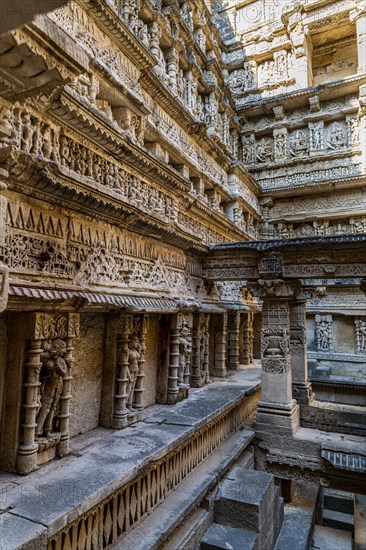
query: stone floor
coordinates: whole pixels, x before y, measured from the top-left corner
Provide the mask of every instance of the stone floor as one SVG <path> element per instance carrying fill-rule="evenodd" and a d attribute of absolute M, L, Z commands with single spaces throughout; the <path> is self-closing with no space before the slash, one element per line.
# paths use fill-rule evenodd
<path fill-rule="evenodd" d="M 217 379 L 203 388 L 191 389 L 189 399 L 172 406 L 155 405 L 146 409 L 145 418 L 132 427 L 120 431 L 98 428 L 73 439 L 71 446 L 72 453 L 68 456 L 45 465 L 25 477 L 0 471 L 0 550 L 13 550 L 23 545 L 28 549 L 29 542 L 37 536 L 44 545 L 46 537 L 55 532 L 135 477 L 138 469 L 166 454 L 229 406 L 239 402 L 245 393 L 254 391 L 260 385 L 261 367 L 256 365 L 231 373 L 227 379 Z"/>

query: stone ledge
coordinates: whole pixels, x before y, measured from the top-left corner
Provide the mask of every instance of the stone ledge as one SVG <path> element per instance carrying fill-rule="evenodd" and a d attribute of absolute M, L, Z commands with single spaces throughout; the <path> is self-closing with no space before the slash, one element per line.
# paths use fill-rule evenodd
<path fill-rule="evenodd" d="M 98 436 L 93 440 L 93 433 L 83 436 L 84 445 L 78 447 L 76 437 L 74 446 L 78 453 L 53 462 L 24 478 L 10 474 L 3 474 L 0 478 L 3 482 L 15 481 L 9 493 L 3 496 L 3 506 L 8 509 L 4 516 L 7 521 L 11 521 L 10 516 L 28 520 L 37 536 L 41 526 L 47 529 L 48 538 L 69 527 L 70 523 L 79 521 L 80 516 L 86 517 L 93 508 L 100 508 L 99 503 L 110 501 L 116 492 L 122 499 L 121 490 L 126 486 L 131 486 L 149 470 L 160 467 L 167 458 L 175 456 L 179 447 L 188 463 L 188 444 L 199 446 L 198 437 L 204 437 L 205 430 L 213 430 L 213 444 L 197 454 L 197 463 L 201 463 L 237 429 L 243 424 L 247 402 L 254 409 L 260 386 L 260 369 L 245 369 L 234 374 L 227 379 L 215 382 L 205 387 L 191 390 L 192 398 L 173 406 L 154 406 L 147 410 L 145 421 L 120 431 L 97 428 Z M 194 466 L 191 462 L 178 480 L 171 480 L 173 487 L 166 490 L 167 493 L 180 483 Z M 152 502 L 151 509 L 166 497 L 159 492 L 156 502 Z M 6 549 L 11 548 L 10 543 L 2 541 Z M 168 464 L 164 467 L 168 473 Z"/>

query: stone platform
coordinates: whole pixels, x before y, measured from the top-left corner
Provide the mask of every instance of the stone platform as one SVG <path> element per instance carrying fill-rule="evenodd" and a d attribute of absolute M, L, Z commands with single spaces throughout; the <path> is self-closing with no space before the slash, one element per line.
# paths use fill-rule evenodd
<path fill-rule="evenodd" d="M 227 440 L 229 436 L 242 427 L 255 410 L 260 391 L 260 368 L 247 368 L 230 375 L 227 379 L 215 380 L 208 386 L 190 390 L 190 398 L 173 406 L 154 406 L 147 409 L 145 418 L 134 426 L 120 431 L 99 428 L 72 440 L 72 454 L 62 459 L 54 461 L 25 477 L 4 473 L 0 475 L 1 489 L 0 550 L 27 549 L 43 549 L 56 550 L 79 548 L 85 543 L 104 548 L 115 542 L 122 535 L 128 532 L 157 506 L 196 468 Z"/>

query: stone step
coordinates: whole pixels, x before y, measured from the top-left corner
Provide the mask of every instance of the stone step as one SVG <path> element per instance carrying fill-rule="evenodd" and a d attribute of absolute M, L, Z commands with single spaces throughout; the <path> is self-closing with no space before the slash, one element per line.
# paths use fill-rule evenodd
<path fill-rule="evenodd" d="M 332 510 L 352 515 L 354 512 L 354 494 L 346 492 L 332 490 L 330 489 L 323 489 L 323 505 L 324 509 Z"/>
<path fill-rule="evenodd" d="M 187 532 L 191 529 L 190 516 L 195 509 L 204 504 L 204 500 L 239 457 L 248 445 L 249 446 L 254 436 L 254 432 L 247 430 L 243 430 L 233 434 L 208 458 L 197 468 L 145 519 L 127 534 L 123 536 L 113 545 L 108 548 L 115 550 L 163 550 L 178 550 L 179 546 L 175 547 L 176 542 L 168 542 L 173 539 L 176 531 L 181 529 L 183 524 L 187 523 Z M 209 525 L 205 524 L 200 535 L 200 538 Z M 184 524 L 180 539 L 184 541 Z M 204 515 L 199 519 L 203 519 Z"/>
<path fill-rule="evenodd" d="M 324 526 L 315 525 L 315 526 L 312 538 L 312 543 L 311 550 L 352 550 L 352 536 L 349 532 Z"/>
<path fill-rule="evenodd" d="M 324 509 L 322 521 L 322 525 L 336 529 L 339 529 L 350 532 L 353 532 L 354 528 L 354 519 L 353 515 L 340 512 L 333 510 Z"/>
<path fill-rule="evenodd" d="M 355 497 L 354 522 L 354 550 L 366 550 L 366 495 L 360 495 L 356 494 Z"/>
<path fill-rule="evenodd" d="M 259 538 L 257 533 L 244 529 L 234 528 L 230 526 L 214 523 L 205 535 L 201 542 L 201 550 L 250 550 L 261 550 L 259 543 Z"/>
<path fill-rule="evenodd" d="M 317 487 L 308 485 L 302 482 L 297 482 L 296 488 L 291 502 L 285 505 L 284 514 L 284 520 L 281 531 L 276 543 L 275 550 L 308 550 L 310 546 L 313 529 L 317 501 L 318 491 Z"/>

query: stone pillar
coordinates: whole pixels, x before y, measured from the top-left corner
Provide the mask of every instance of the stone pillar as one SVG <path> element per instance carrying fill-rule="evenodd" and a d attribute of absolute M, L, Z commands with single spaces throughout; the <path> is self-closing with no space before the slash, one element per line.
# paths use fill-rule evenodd
<path fill-rule="evenodd" d="M 25 397 L 23 405 L 24 411 L 24 418 L 21 426 L 22 432 L 22 440 L 18 449 L 17 462 L 16 469 L 18 473 L 25 474 L 29 473 L 37 468 L 37 457 L 38 445 L 35 441 L 36 417 L 38 406 L 38 401 L 37 397 L 41 383 L 39 379 L 39 375 L 42 365 L 40 358 L 43 351 L 41 344 L 41 339 L 31 340 L 27 354 L 28 358 L 25 364 Z"/>
<path fill-rule="evenodd" d="M 179 65 L 179 57 L 176 48 L 171 48 L 167 53 L 165 57 L 167 68 L 167 72 L 169 79 L 169 83 L 171 87 L 173 93 L 176 94 L 177 92 L 177 80 Z"/>
<path fill-rule="evenodd" d="M 144 372 L 145 359 L 146 343 L 146 335 L 148 330 L 149 322 L 149 317 L 147 313 L 142 316 L 139 338 L 140 346 L 140 356 L 138 362 L 138 371 L 134 393 L 133 408 L 138 411 L 144 408 L 143 398 L 144 386 L 143 384 L 145 375 Z"/>
<path fill-rule="evenodd" d="M 366 170 L 366 84 L 362 84 L 359 88 L 359 108 L 357 118 L 358 119 L 359 131 L 360 146 L 362 155 L 361 156 L 362 161 L 361 162 L 361 167 Z"/>
<path fill-rule="evenodd" d="M 227 366 L 228 370 L 239 370 L 239 348 L 240 326 L 240 315 L 237 311 L 233 313 L 228 313 L 227 322 L 227 348 L 228 346 L 227 355 Z"/>
<path fill-rule="evenodd" d="M 130 329 L 128 323 L 128 318 L 122 320 L 121 332 L 118 337 L 117 342 L 117 368 L 115 384 L 114 406 L 112 422 L 112 428 L 119 429 L 126 427 L 128 424 L 128 418 L 129 411 L 127 408 L 127 386 L 128 380 L 127 375 L 128 367 L 129 339 Z"/>
<path fill-rule="evenodd" d="M 366 9 L 364 5 L 360 6 L 350 12 L 350 18 L 352 22 L 355 22 L 356 26 L 357 43 L 358 59 L 358 73 L 366 73 Z"/>
<path fill-rule="evenodd" d="M 195 314 L 193 320 L 192 345 L 192 353 L 191 374 L 190 383 L 192 387 L 199 387 L 201 384 L 201 370 L 202 366 L 201 364 L 202 360 L 201 351 L 201 334 L 200 319 L 202 314 Z"/>
<path fill-rule="evenodd" d="M 308 379 L 307 358 L 306 318 L 306 300 L 290 301 L 290 342 L 292 370 L 292 390 L 293 396 L 300 404 L 308 404 L 311 397 L 311 385 Z"/>
<path fill-rule="evenodd" d="M 262 384 L 262 398 L 258 404 L 256 421 L 257 429 L 265 431 L 274 431 L 278 433 L 285 433 L 293 435 L 299 427 L 299 407 L 292 397 L 292 381 L 290 335 L 290 310 L 289 301 L 293 300 L 300 289 L 299 281 L 286 281 L 279 278 L 274 278 L 273 275 L 282 274 L 282 258 L 277 254 L 272 254 L 259 262 L 259 274 L 265 274 L 266 279 L 260 279 L 255 283 L 248 283 L 248 287 L 251 292 L 263 300 L 263 316 L 261 336 Z"/>
<path fill-rule="evenodd" d="M 211 331 L 211 374 L 214 376 L 223 377 L 227 375 L 226 360 L 227 334 L 227 313 L 222 314 L 216 314 L 212 316 Z"/>
<path fill-rule="evenodd" d="M 0 180 L 0 247 L 4 246 L 5 244 L 6 229 L 5 224 L 6 220 L 7 198 L 2 194 L 7 190 L 7 186 L 4 182 Z M 0 260 L 0 312 L 4 311 L 7 307 L 8 295 L 8 268 Z M 4 178 L 4 179 L 8 177 L 8 172 L 0 168 L 0 178 Z M 0 130 L 0 137 L 1 135 L 1 128 Z"/>
<path fill-rule="evenodd" d="M 70 337 L 70 330 L 68 331 L 69 335 L 66 339 L 66 351 L 65 360 L 67 367 L 67 373 L 63 378 L 63 390 L 60 399 L 60 409 L 58 414 L 59 422 L 59 430 L 61 433 L 61 437 L 57 447 L 57 454 L 61 457 L 65 456 L 70 453 L 69 444 L 69 434 L 70 410 L 71 390 L 72 372 L 74 363 L 73 352 L 74 349 L 72 345 L 73 338 L 79 334 L 79 314 L 69 314 L 69 327 L 72 321 L 73 330 Z"/>
<path fill-rule="evenodd" d="M 173 321 L 173 322 L 170 334 L 170 348 L 169 357 L 168 378 L 167 401 L 168 404 L 173 404 L 179 401 L 179 388 L 178 384 L 179 378 L 179 362 L 180 354 L 179 350 L 180 342 L 180 331 L 178 327 L 177 320 L 177 315 Z"/>
<path fill-rule="evenodd" d="M 242 322 L 241 323 L 241 343 L 240 364 L 247 365 L 251 364 L 253 361 L 253 342 L 254 338 L 253 325 L 253 321 L 254 315 L 252 312 L 248 312 L 241 315 Z"/>

